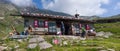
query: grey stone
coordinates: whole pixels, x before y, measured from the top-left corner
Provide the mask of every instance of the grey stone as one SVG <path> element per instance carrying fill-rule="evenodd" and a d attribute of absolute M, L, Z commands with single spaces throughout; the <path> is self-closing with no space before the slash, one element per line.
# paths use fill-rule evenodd
<path fill-rule="evenodd" d="M 113 35 L 111 32 L 106 32 L 106 34 L 110 36 Z"/>
<path fill-rule="evenodd" d="M 46 49 L 52 47 L 52 45 L 50 44 L 45 41 L 46 42 L 39 43 L 40 49 Z"/>
<path fill-rule="evenodd" d="M 109 38 L 109 36 L 107 35 L 102 36 L 105 38 Z"/>
<path fill-rule="evenodd" d="M 0 51 L 2 51 L 8 48 L 6 47 L 0 46 Z"/>
<path fill-rule="evenodd" d="M 110 32 L 105 32 L 104 36 L 102 37 L 107 38 L 109 38 L 109 36 L 114 35 Z"/>
<path fill-rule="evenodd" d="M 13 48 L 19 48 L 19 45 L 18 45 Z"/>
<path fill-rule="evenodd" d="M 102 32 L 99 32 L 95 35 L 98 36 L 104 36 L 105 32 L 101 31 Z"/>
<path fill-rule="evenodd" d="M 29 43 L 36 43 L 37 41 L 37 39 L 35 38 L 31 38 L 30 40 L 29 38 Z"/>
<path fill-rule="evenodd" d="M 37 45 L 37 43 L 32 43 L 34 44 L 30 44 L 29 43 L 28 48 L 32 48 L 31 49 L 36 47 Z"/>
<path fill-rule="evenodd" d="M 2 46 L 6 46 L 8 44 L 2 44 Z"/>
<path fill-rule="evenodd" d="M 38 45 L 39 45 L 40 49 L 44 49 L 52 47 L 52 45 L 48 43 L 41 37 L 34 37 L 36 38 L 31 38 L 29 41 L 28 49 L 29 48 L 34 48 Z M 38 43 L 39 43 L 40 44 L 38 44 Z"/>
<path fill-rule="evenodd" d="M 41 37 L 39 37 L 37 38 L 38 42 L 41 42 L 46 41 Z"/>
<path fill-rule="evenodd" d="M 108 51 L 116 51 L 113 49 L 108 49 Z"/>
<path fill-rule="evenodd" d="M 29 43 L 34 43 L 46 41 L 41 37 L 37 37 L 39 38 L 31 38 L 29 41 Z"/>
<path fill-rule="evenodd" d="M 99 50 L 102 51 L 108 51 L 106 50 Z"/>
<path fill-rule="evenodd" d="M 102 49 L 104 47 L 95 47 L 98 49 Z"/>
<path fill-rule="evenodd" d="M 102 32 L 99 32 L 95 35 L 97 36 L 107 38 L 109 38 L 109 36 L 114 35 L 110 32 L 106 32 L 100 31 Z"/>
<path fill-rule="evenodd" d="M 82 38 L 81 36 L 80 40 L 86 40 L 86 38 Z"/>
<path fill-rule="evenodd" d="M 68 45 L 68 42 L 67 41 L 63 41 L 63 45 Z"/>
<path fill-rule="evenodd" d="M 8 38 L 17 39 L 23 39 L 28 37 L 25 35 L 13 35 Z"/>
<path fill-rule="evenodd" d="M 21 39 L 16 40 L 19 42 L 23 42 L 23 40 Z"/>

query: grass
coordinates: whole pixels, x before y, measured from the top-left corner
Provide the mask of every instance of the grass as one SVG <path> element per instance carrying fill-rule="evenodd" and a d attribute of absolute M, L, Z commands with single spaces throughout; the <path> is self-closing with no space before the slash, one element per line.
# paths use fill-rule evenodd
<path fill-rule="evenodd" d="M 85 44 L 87 45 L 81 45 L 83 44 L 81 40 L 79 43 L 74 43 L 74 45 L 70 45 L 66 46 L 55 45 L 51 48 L 43 50 L 41 51 L 51 51 L 49 50 L 53 51 L 51 50 L 60 51 L 96 51 L 101 50 L 96 47 L 104 47 L 101 49 L 105 50 L 110 49 L 115 49 L 116 51 L 120 51 L 119 47 L 120 49 L 120 39 L 116 38 L 113 38 L 112 36 L 108 39 L 98 40 L 97 38 L 92 40 L 84 40 L 87 42 Z M 48 42 L 52 43 L 50 41 L 50 40 Z M 51 39 L 50 37 L 49 39 Z M 48 37 L 47 36 L 47 38 L 48 38 Z"/>
<path fill-rule="evenodd" d="M 115 22 L 117 23 L 102 23 L 104 24 L 101 23 L 95 24 L 95 27 L 98 32 L 100 31 L 111 32 L 118 35 L 120 34 L 120 22 Z"/>

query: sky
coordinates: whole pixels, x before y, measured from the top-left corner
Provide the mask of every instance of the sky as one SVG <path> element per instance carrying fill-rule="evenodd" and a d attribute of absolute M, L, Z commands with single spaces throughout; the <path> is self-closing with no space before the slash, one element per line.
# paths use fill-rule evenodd
<path fill-rule="evenodd" d="M 82 16 L 95 16 L 96 15 L 97 16 L 106 17 L 115 15 L 120 14 L 120 0 L 10 0 L 11 2 L 19 6 L 29 6 L 34 5 L 39 8 L 42 9 L 46 9 L 59 12 L 67 13 L 73 15 L 77 13 L 81 15 Z"/>

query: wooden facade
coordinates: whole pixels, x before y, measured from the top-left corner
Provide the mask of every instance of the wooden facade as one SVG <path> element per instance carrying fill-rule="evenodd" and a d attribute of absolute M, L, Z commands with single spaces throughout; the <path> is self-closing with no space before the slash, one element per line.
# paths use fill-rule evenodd
<path fill-rule="evenodd" d="M 84 27 L 87 29 L 87 28 L 92 29 L 93 28 L 93 24 L 94 22 L 89 20 L 79 19 L 81 18 L 76 18 L 73 16 L 74 17 L 64 16 L 59 16 L 46 14 L 34 13 L 22 13 L 19 15 L 17 16 L 22 16 L 24 19 L 24 26 L 26 30 L 28 27 L 28 26 L 32 26 L 32 30 L 34 33 L 35 34 L 46 34 L 53 35 L 54 33 L 54 35 L 59 33 L 63 35 L 79 35 L 81 32 L 81 28 Z"/>

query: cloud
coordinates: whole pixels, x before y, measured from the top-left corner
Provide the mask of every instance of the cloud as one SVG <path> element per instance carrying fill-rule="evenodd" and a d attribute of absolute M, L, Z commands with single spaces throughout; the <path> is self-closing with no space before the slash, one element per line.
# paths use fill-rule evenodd
<path fill-rule="evenodd" d="M 32 0 L 10 0 L 12 3 L 18 6 L 26 7 L 27 6 L 32 6 L 33 4 Z"/>
<path fill-rule="evenodd" d="M 78 13 L 83 16 L 88 16 L 97 15 L 101 15 L 105 13 L 106 11 L 107 13 L 107 9 L 101 8 L 102 4 L 109 4 L 109 0 L 52 0 L 54 1 L 46 0 L 41 0 L 42 3 L 44 8 L 47 9 L 49 9 L 55 11 L 67 13 L 73 15 L 77 12 L 75 11 L 76 9 Z"/>
<path fill-rule="evenodd" d="M 116 10 L 120 9 L 120 2 L 118 2 L 114 8 L 114 10 Z"/>

